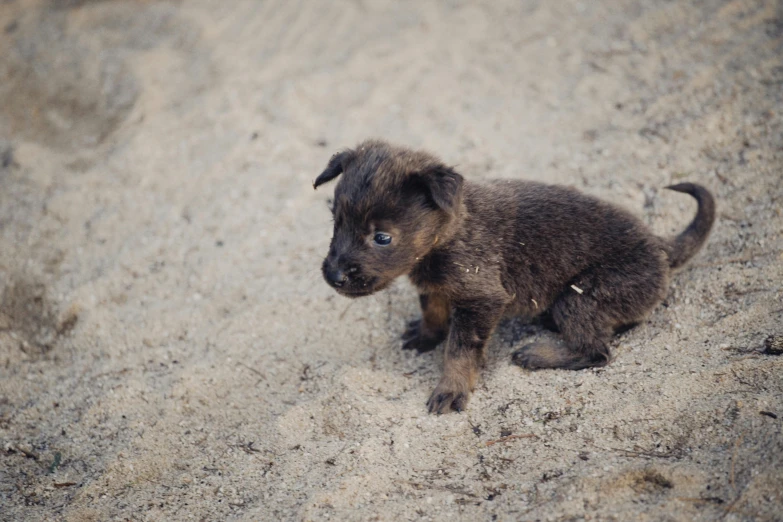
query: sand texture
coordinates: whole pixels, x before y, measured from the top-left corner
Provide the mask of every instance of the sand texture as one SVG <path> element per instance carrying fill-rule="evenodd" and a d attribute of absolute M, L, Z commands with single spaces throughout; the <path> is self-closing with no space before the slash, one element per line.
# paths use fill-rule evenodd
<path fill-rule="evenodd" d="M 197 520 L 783 520 L 783 357 L 764 352 L 783 336 L 783 5 L 779 0 L 603 1 L 181 1 L 0 0 L 0 521 Z M 400 350 L 399 335 L 418 313 L 416 293 L 404 279 L 378 295 L 354 301 L 337 296 L 322 280 L 319 267 L 330 240 L 329 185 L 314 191 L 310 185 L 333 152 L 372 136 L 435 152 L 469 179 L 516 178 L 567 184 L 624 206 L 664 236 L 683 230 L 696 209 L 692 198 L 661 189 L 684 179 L 709 186 L 719 201 L 719 217 L 708 245 L 674 280 L 666 300 L 643 324 L 615 339 L 612 364 L 600 370 L 526 372 L 509 363 L 513 350 L 551 333 L 517 318 L 503 322 L 490 342 L 488 363 L 466 413 L 430 416 L 424 405 L 441 372 L 441 350 L 421 356 Z"/>

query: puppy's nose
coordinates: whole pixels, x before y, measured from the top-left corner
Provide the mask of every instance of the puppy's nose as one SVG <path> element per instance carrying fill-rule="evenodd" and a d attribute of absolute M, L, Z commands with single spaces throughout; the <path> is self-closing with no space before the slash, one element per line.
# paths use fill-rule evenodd
<path fill-rule="evenodd" d="M 334 269 L 326 271 L 326 277 L 329 283 L 335 287 L 342 287 L 346 282 L 348 278 L 344 271 L 339 268 Z"/>

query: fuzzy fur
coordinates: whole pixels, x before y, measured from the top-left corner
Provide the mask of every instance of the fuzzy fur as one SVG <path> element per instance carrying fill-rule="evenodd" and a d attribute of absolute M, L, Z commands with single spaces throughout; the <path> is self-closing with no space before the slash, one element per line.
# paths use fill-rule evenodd
<path fill-rule="evenodd" d="M 682 234 L 665 240 L 652 234 L 638 219 L 620 208 L 566 187 L 510 179 L 479 184 L 464 181 L 462 176 L 430 154 L 397 147 L 378 141 L 368 141 L 335 155 L 314 184 L 314 188 L 341 175 L 334 196 L 334 236 L 322 268 L 326 281 L 344 296 L 357 297 L 380 291 L 398 277 L 407 274 L 419 292 L 423 319 L 412 322 L 403 336 L 403 348 L 429 351 L 445 340 L 443 376 L 427 403 L 430 413 L 464 410 L 483 361 L 485 345 L 500 319 L 508 312 L 533 317 L 547 312 L 565 343 L 532 343 L 514 353 L 512 362 L 528 369 L 559 368 L 576 370 L 609 363 L 609 341 L 614 331 L 641 320 L 665 297 L 672 271 L 688 261 L 702 247 L 714 222 L 715 206 L 709 191 L 695 184 L 685 183 L 666 188 L 692 195 L 698 201 L 698 215 Z M 372 241 L 378 231 L 392 235 L 392 243 L 383 247 Z"/>

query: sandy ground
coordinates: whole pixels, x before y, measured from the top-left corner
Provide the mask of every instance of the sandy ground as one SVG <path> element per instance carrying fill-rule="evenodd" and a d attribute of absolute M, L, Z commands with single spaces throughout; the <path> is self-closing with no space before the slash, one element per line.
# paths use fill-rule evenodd
<path fill-rule="evenodd" d="M 642 1 L 333 2 L 1 0 L 0 19 L 0 520 L 783 520 L 783 358 L 763 353 L 764 339 L 783 335 L 783 10 L 779 1 Z M 335 295 L 319 277 L 332 229 L 325 203 L 332 187 L 314 192 L 310 184 L 333 152 L 371 136 L 434 151 L 469 178 L 512 177 L 568 184 L 624 205 L 662 235 L 682 230 L 695 210 L 693 200 L 660 188 L 684 178 L 710 186 L 720 202 L 719 219 L 708 246 L 676 277 L 666 300 L 644 324 L 616 339 L 613 364 L 600 370 L 526 372 L 509 364 L 511 351 L 548 332 L 517 319 L 503 323 L 491 341 L 489 362 L 467 413 L 429 417 L 423 404 L 440 376 L 440 352 L 418 356 L 398 349 L 404 323 L 417 315 L 417 296 L 405 280 L 379 295 L 353 302 Z"/>

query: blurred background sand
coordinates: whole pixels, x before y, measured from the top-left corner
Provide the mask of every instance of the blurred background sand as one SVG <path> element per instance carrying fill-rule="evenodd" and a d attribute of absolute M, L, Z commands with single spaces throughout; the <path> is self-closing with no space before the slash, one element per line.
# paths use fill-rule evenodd
<path fill-rule="evenodd" d="M 778 1 L 561 1 L 335 2 L 1 0 L 0 5 L 0 520 L 717 520 L 773 520 L 783 514 L 783 360 L 760 352 L 768 335 L 783 335 L 783 10 Z M 312 190 L 311 183 L 333 152 L 371 136 L 433 151 L 470 179 L 510 177 L 568 184 L 625 206 L 662 235 L 682 230 L 696 209 L 692 199 L 660 189 L 685 178 L 711 187 L 721 207 L 709 245 L 676 277 L 666 301 L 645 323 L 615 340 L 615 362 L 599 370 L 525 372 L 508 364 L 512 350 L 547 332 L 516 319 L 503 323 L 491 342 L 488 366 L 466 414 L 428 416 L 423 405 L 441 372 L 439 352 L 419 356 L 399 350 L 398 336 L 417 311 L 416 294 L 405 280 L 380 294 L 354 302 L 339 297 L 322 282 L 319 269 L 332 229 L 325 203 L 333 189 Z"/>

